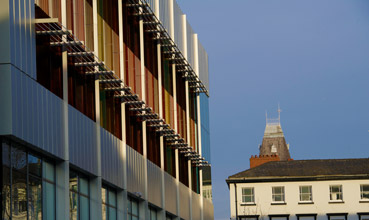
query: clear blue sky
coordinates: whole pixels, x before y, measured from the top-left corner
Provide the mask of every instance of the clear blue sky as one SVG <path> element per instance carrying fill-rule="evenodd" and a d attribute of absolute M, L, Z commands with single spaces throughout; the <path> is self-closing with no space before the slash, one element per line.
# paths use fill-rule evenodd
<path fill-rule="evenodd" d="M 249 168 L 249 157 L 258 153 L 258 146 L 261 142 L 265 126 L 265 110 L 277 117 L 277 105 L 282 106 L 281 121 L 286 140 L 290 145 L 291 156 L 295 159 L 334 158 L 369 158 L 369 0 L 311 0 L 307 1 L 285 0 L 281 1 L 271 0 L 177 0 L 209 54 L 210 64 L 210 111 L 213 183 L 213 194 L 216 220 L 229 219 L 229 193 L 225 180 L 228 176 Z"/>

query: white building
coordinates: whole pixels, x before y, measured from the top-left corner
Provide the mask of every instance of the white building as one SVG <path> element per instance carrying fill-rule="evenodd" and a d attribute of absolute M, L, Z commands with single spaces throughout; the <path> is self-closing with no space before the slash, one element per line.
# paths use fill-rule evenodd
<path fill-rule="evenodd" d="M 226 181 L 230 191 L 231 220 L 328 220 L 360 220 L 369 219 L 369 159 L 364 159 L 341 159 L 319 160 L 275 161 L 265 163 L 259 166 L 244 171 L 231 176 Z"/>

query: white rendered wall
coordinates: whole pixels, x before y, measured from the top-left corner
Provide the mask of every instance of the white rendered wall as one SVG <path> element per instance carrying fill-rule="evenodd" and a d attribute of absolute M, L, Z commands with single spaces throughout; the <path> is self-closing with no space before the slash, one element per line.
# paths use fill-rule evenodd
<path fill-rule="evenodd" d="M 259 219 L 269 220 L 268 215 L 283 214 L 290 214 L 289 220 L 293 220 L 297 219 L 296 214 L 317 214 L 317 220 L 327 220 L 327 213 L 348 213 L 348 220 L 357 220 L 358 218 L 357 212 L 369 212 L 369 203 L 361 202 L 360 191 L 360 184 L 369 184 L 369 179 L 364 180 L 348 180 L 326 181 L 314 181 L 292 182 L 253 183 L 237 183 L 237 210 L 238 216 L 249 215 L 260 215 Z M 285 186 L 285 205 L 272 205 L 272 186 Z M 311 185 L 313 202 L 312 204 L 299 204 L 299 187 L 304 185 Z M 343 199 L 343 203 L 330 203 L 329 185 L 342 185 Z M 242 187 L 254 187 L 255 205 L 247 205 L 242 202 Z M 234 184 L 230 183 L 230 190 L 231 219 L 236 219 L 236 214 Z"/>

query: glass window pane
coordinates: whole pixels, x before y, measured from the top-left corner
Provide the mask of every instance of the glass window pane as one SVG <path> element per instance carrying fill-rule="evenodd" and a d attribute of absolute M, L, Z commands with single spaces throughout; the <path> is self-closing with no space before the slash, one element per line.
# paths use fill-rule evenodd
<path fill-rule="evenodd" d="M 340 192 L 340 187 L 338 186 L 331 186 L 331 192 Z"/>
<path fill-rule="evenodd" d="M 26 184 L 26 175 L 22 173 L 16 172 L 18 171 L 13 171 L 12 176 L 12 215 L 13 219 L 22 220 L 28 219 L 27 218 L 27 205 Z"/>
<path fill-rule="evenodd" d="M 79 187 L 80 193 L 81 193 L 85 195 L 89 195 L 88 184 L 88 180 L 86 178 L 80 177 L 79 179 L 80 189 Z"/>
<path fill-rule="evenodd" d="M 138 216 L 138 203 L 136 201 L 132 201 L 132 214 Z"/>
<path fill-rule="evenodd" d="M 368 192 L 369 192 L 369 185 L 362 185 L 362 190 Z"/>
<path fill-rule="evenodd" d="M 363 192 L 362 194 L 362 198 L 360 199 L 369 199 L 369 192 Z"/>
<path fill-rule="evenodd" d="M 2 218 L 3 220 L 7 220 L 10 219 L 10 204 L 11 206 L 10 199 L 10 171 L 9 167 L 3 166 L 2 181 L 3 181 L 2 190 Z"/>
<path fill-rule="evenodd" d="M 274 187 L 273 190 L 274 194 L 280 194 L 281 192 L 281 187 Z"/>
<path fill-rule="evenodd" d="M 55 219 L 55 185 L 48 182 L 44 181 L 43 194 L 43 215 L 45 219 L 50 220 L 48 219 L 52 220 Z"/>
<path fill-rule="evenodd" d="M 69 184 L 70 190 L 75 191 L 73 192 L 78 192 L 78 178 L 76 176 L 72 176 L 71 178 L 70 176 Z"/>
<path fill-rule="evenodd" d="M 10 147 L 7 143 L 2 143 L 2 164 L 5 166 L 10 167 L 10 155 L 9 151 Z"/>
<path fill-rule="evenodd" d="M 107 207 L 105 204 L 102 204 L 102 218 L 103 220 L 107 220 L 108 218 L 107 214 L 108 215 L 107 209 L 106 211 Z"/>
<path fill-rule="evenodd" d="M 41 177 L 41 159 L 37 157 L 30 154 L 28 154 L 28 165 L 29 173 L 30 173 L 37 176 Z"/>
<path fill-rule="evenodd" d="M 106 193 L 106 189 L 104 188 L 102 188 L 102 202 L 105 203 L 106 203 L 106 198 L 107 194 Z"/>
<path fill-rule="evenodd" d="M 55 175 L 54 164 L 44 161 L 43 162 L 43 178 L 44 178 L 50 181 L 54 182 L 55 180 Z"/>
<path fill-rule="evenodd" d="M 78 194 L 74 192 L 71 191 L 70 194 L 70 219 L 73 220 L 77 220 L 77 215 L 78 199 Z"/>
<path fill-rule="evenodd" d="M 152 209 L 150 209 L 150 220 L 157 220 L 157 215 L 156 210 Z"/>
<path fill-rule="evenodd" d="M 251 193 L 251 188 L 244 188 L 243 190 L 243 194 L 246 195 L 250 195 Z"/>
<path fill-rule="evenodd" d="M 132 213 L 132 202 L 129 198 L 128 201 L 128 213 Z"/>
<path fill-rule="evenodd" d="M 250 196 L 245 196 L 245 201 L 243 202 L 253 202 L 252 199 L 252 197 Z"/>
<path fill-rule="evenodd" d="M 29 195 L 28 198 L 28 208 L 29 218 L 33 220 L 41 220 L 42 218 L 42 196 L 41 198 L 42 193 L 42 189 L 41 178 L 29 177 L 29 187 L 28 191 Z"/>
<path fill-rule="evenodd" d="M 274 201 L 283 201 L 282 198 L 282 196 L 280 195 L 275 195 L 274 197 Z"/>
<path fill-rule="evenodd" d="M 116 208 L 110 207 L 109 208 L 109 220 L 117 220 L 117 217 Z"/>
<path fill-rule="evenodd" d="M 303 186 L 299 189 L 301 189 L 301 193 L 308 193 L 309 191 L 309 187 L 305 186 Z"/>
<path fill-rule="evenodd" d="M 115 191 L 110 191 L 109 189 L 109 204 L 114 207 L 116 207 L 116 195 Z"/>
<path fill-rule="evenodd" d="M 19 149 L 12 147 L 11 150 L 11 156 L 12 168 L 13 168 L 18 171 L 25 173 L 27 172 L 27 162 L 26 153 L 23 151 Z"/>
<path fill-rule="evenodd" d="M 83 196 L 80 195 L 80 220 L 89 220 L 89 199 L 87 197 Z"/>
<path fill-rule="evenodd" d="M 304 201 L 310 201 L 310 195 L 308 194 L 302 194 L 301 196 L 301 200 Z"/>

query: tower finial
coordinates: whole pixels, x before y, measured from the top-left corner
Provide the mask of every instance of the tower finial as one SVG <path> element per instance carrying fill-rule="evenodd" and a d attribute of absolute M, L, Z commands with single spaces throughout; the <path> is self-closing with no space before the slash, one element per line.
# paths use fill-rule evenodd
<path fill-rule="evenodd" d="M 267 109 L 265 112 L 266 122 L 267 125 L 268 123 L 267 111 Z"/>
<path fill-rule="evenodd" d="M 280 125 L 280 114 L 282 110 L 280 109 L 280 105 L 278 102 L 278 121 Z"/>

